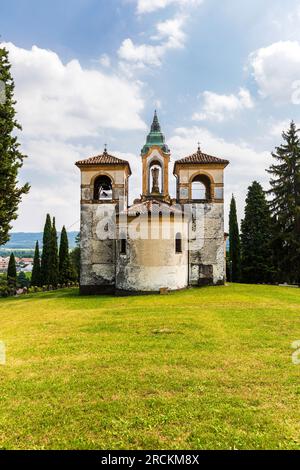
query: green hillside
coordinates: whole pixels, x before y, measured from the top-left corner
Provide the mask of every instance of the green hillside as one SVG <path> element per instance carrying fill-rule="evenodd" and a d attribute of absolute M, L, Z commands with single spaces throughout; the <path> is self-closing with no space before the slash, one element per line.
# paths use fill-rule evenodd
<path fill-rule="evenodd" d="M 5 342 L 7 349 L 7 364 L 0 366 L 0 449 L 52 449 L 56 448 L 97 449 L 300 449 L 300 365 L 293 365 L 291 343 L 300 339 L 300 290 L 266 286 L 231 285 L 227 287 L 193 289 L 164 296 L 130 297 L 79 297 L 76 290 L 51 292 L 14 299 L 0 299 L 0 340 Z"/>

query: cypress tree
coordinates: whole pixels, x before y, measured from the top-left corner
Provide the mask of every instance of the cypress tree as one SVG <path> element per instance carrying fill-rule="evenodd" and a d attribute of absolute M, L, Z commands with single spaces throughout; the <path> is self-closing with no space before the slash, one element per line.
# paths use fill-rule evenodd
<path fill-rule="evenodd" d="M 71 251 L 70 256 L 71 265 L 72 279 L 73 280 L 79 281 L 80 275 L 80 233 L 77 234 L 75 241 L 76 245 L 74 249 Z"/>
<path fill-rule="evenodd" d="M 36 242 L 35 251 L 33 265 L 32 273 L 31 278 L 31 285 L 35 287 L 37 287 L 41 285 L 41 269 L 40 260 L 39 245 L 38 241 Z"/>
<path fill-rule="evenodd" d="M 55 218 L 53 218 L 53 221 L 51 229 L 50 255 L 49 268 L 49 284 L 54 285 L 52 286 L 57 286 L 59 278 L 59 269 L 58 254 L 57 233 L 55 223 Z"/>
<path fill-rule="evenodd" d="M 46 219 L 43 236 L 43 247 L 41 261 L 41 285 L 50 285 L 50 267 L 51 269 L 50 262 L 51 253 L 52 235 L 52 228 L 51 219 L 49 214 L 47 214 Z"/>
<path fill-rule="evenodd" d="M 240 241 L 239 230 L 237 218 L 236 204 L 234 196 L 232 194 L 231 206 L 230 204 L 229 225 L 229 241 L 230 245 L 229 252 L 230 272 L 231 276 L 231 282 L 239 282 L 241 279 L 241 264 Z"/>
<path fill-rule="evenodd" d="M 9 262 L 7 273 L 7 277 L 8 285 L 14 287 L 16 287 L 17 275 L 15 258 L 14 253 L 11 253 L 10 257 Z"/>
<path fill-rule="evenodd" d="M 272 228 L 272 221 L 270 211 L 263 188 L 258 182 L 254 181 L 248 189 L 245 210 L 245 217 L 241 224 L 241 243 L 242 265 L 242 281 L 248 283 L 266 283 L 271 282 L 273 277 L 272 252 L 271 246 L 273 233 Z"/>
<path fill-rule="evenodd" d="M 65 226 L 63 226 L 60 239 L 59 258 L 59 280 L 61 284 L 63 284 L 69 281 L 71 277 L 71 270 L 70 261 L 69 248 L 68 237 L 67 232 Z"/>
<path fill-rule="evenodd" d="M 296 127 L 295 123 L 292 121 L 287 132 L 282 132 L 283 143 L 271 154 L 276 161 L 267 172 L 273 176 L 270 181 L 271 189 L 269 192 L 273 197 L 270 206 L 275 223 L 275 235 L 273 243 L 276 248 L 276 256 L 281 277 L 284 281 L 300 283 L 300 140 L 298 135 L 299 131 Z"/>
<path fill-rule="evenodd" d="M 30 188 L 28 184 L 18 187 L 18 174 L 19 170 L 22 166 L 25 156 L 20 152 L 16 131 L 21 130 L 21 127 L 16 119 L 15 102 L 13 97 L 14 93 L 14 82 L 10 72 L 10 67 L 8 56 L 8 51 L 4 48 L 0 48 L 0 83 L 4 85 L 0 92 L 0 152 L 1 156 L 0 161 L 0 245 L 5 244 L 9 239 L 9 231 L 11 228 L 11 222 L 17 218 L 17 210 L 23 194 L 26 194 Z"/>

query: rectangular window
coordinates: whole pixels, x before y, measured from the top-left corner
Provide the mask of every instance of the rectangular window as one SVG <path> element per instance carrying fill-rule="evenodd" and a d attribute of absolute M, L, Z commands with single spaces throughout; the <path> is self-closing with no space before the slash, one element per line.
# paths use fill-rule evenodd
<path fill-rule="evenodd" d="M 127 249 L 127 243 L 126 239 L 121 239 L 120 254 L 125 255 L 126 255 Z"/>
<path fill-rule="evenodd" d="M 176 254 L 182 253 L 182 238 L 180 233 L 177 233 L 176 236 L 175 244 L 175 248 Z"/>

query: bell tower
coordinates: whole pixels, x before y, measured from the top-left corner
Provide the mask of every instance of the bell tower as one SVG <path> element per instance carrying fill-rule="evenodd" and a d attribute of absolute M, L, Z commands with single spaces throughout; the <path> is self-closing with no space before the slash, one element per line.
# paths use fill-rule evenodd
<path fill-rule="evenodd" d="M 143 173 L 142 196 L 142 201 L 153 199 L 158 199 L 166 202 L 170 202 L 169 189 L 169 173 L 170 151 L 165 142 L 165 138 L 161 130 L 161 129 L 156 110 L 155 112 L 150 132 L 147 137 L 146 143 L 141 152 Z"/>
<path fill-rule="evenodd" d="M 177 179 L 177 202 L 190 208 L 192 217 L 189 234 L 189 259 L 190 265 L 189 284 L 195 286 L 224 284 L 226 273 L 226 265 L 224 252 L 224 170 L 228 166 L 229 161 L 202 152 L 199 143 L 197 152 L 175 162 L 174 173 Z"/>
<path fill-rule="evenodd" d="M 128 195 L 128 180 L 131 174 L 129 162 L 108 154 L 106 147 L 103 153 L 77 162 L 76 166 L 80 169 L 81 175 L 81 221 L 80 244 L 81 249 L 80 272 L 80 294 L 101 294 L 114 292 L 115 286 L 116 230 L 115 215 L 117 210 L 122 210 L 127 207 Z"/>

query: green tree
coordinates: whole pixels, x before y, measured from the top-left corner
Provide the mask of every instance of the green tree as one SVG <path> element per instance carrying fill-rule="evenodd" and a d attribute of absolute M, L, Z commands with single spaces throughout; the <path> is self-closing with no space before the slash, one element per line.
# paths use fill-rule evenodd
<path fill-rule="evenodd" d="M 16 116 L 14 96 L 14 82 L 9 68 L 11 68 L 8 57 L 8 51 L 4 48 L 0 48 L 0 83 L 4 84 L 3 92 L 0 96 L 0 198 L 0 245 L 5 244 L 9 239 L 9 232 L 11 228 L 11 222 L 17 218 L 17 210 L 23 194 L 27 194 L 30 188 L 28 184 L 18 187 L 18 173 L 23 164 L 25 156 L 21 152 L 16 132 L 22 129 L 17 121 Z"/>
<path fill-rule="evenodd" d="M 39 245 L 38 241 L 36 242 L 35 251 L 33 265 L 31 280 L 31 285 L 37 287 L 39 287 L 41 284 L 41 269 L 40 260 Z"/>
<path fill-rule="evenodd" d="M 57 232 L 55 224 L 55 218 L 53 218 L 53 221 L 51 231 L 50 257 L 49 276 L 49 284 L 55 286 L 57 286 L 59 278 L 59 268 L 58 253 Z"/>
<path fill-rule="evenodd" d="M 254 181 L 251 186 L 249 186 L 246 200 L 245 213 L 245 217 L 241 224 L 241 240 L 242 278 L 243 282 L 250 283 L 267 283 L 272 281 L 274 272 L 273 264 L 272 241 L 273 235 L 271 213 L 262 187 L 258 182 Z"/>
<path fill-rule="evenodd" d="M 239 230 L 237 218 L 236 204 L 234 196 L 232 195 L 229 218 L 229 242 L 230 246 L 229 251 L 230 273 L 230 278 L 231 282 L 240 282 L 241 278 L 241 262 L 240 241 Z"/>
<path fill-rule="evenodd" d="M 67 233 L 65 226 L 63 226 L 60 239 L 59 258 L 59 281 L 62 285 L 70 280 L 71 280 L 71 270 L 69 250 L 68 236 Z"/>
<path fill-rule="evenodd" d="M 43 247 L 41 261 L 41 285 L 50 285 L 50 272 L 51 266 L 50 262 L 52 246 L 52 228 L 51 219 L 49 214 L 47 214 L 44 228 L 43 239 Z"/>
<path fill-rule="evenodd" d="M 29 285 L 29 281 L 26 275 L 22 270 L 18 275 L 17 278 L 17 283 L 21 288 L 28 287 Z"/>
<path fill-rule="evenodd" d="M 7 281 L 10 286 L 15 287 L 16 287 L 17 273 L 16 269 L 16 265 L 14 253 L 11 253 L 10 257 L 9 262 L 7 273 Z"/>
<path fill-rule="evenodd" d="M 72 276 L 72 280 L 74 280 L 79 281 L 80 273 L 80 233 L 78 233 L 75 240 L 76 244 L 75 248 L 71 251 L 70 256 L 71 266 Z"/>
<path fill-rule="evenodd" d="M 270 206 L 272 215 L 275 222 L 275 235 L 273 244 L 276 248 L 276 259 L 281 278 L 286 281 L 300 283 L 300 140 L 298 135 L 299 131 L 296 127 L 295 123 L 292 121 L 288 130 L 282 133 L 283 143 L 271 154 L 276 161 L 267 172 L 272 175 L 270 182 L 271 188 L 269 192 L 273 197 Z"/>

